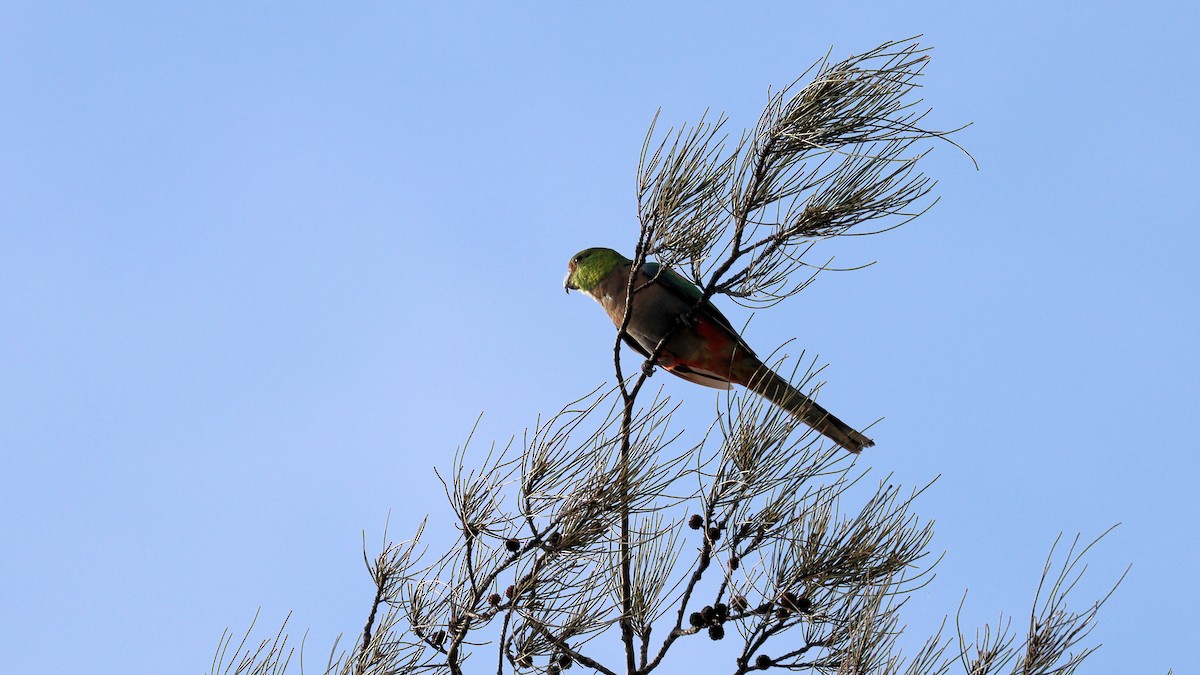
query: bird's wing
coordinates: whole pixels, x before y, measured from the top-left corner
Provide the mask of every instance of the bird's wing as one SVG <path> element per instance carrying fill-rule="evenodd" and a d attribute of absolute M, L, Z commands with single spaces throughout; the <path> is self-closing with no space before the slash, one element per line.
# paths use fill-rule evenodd
<path fill-rule="evenodd" d="M 702 291 L 692 282 L 668 267 L 663 267 L 659 263 L 649 262 L 643 265 L 642 272 L 652 279 L 657 279 L 658 283 L 664 288 L 693 305 L 702 297 Z M 738 344 L 739 348 L 751 355 L 755 354 L 731 323 L 710 300 L 706 300 L 700 310 L 701 314 L 712 321 L 718 328 L 727 332 Z"/>
<path fill-rule="evenodd" d="M 625 343 L 635 351 L 647 359 L 652 355 L 639 342 L 626 332 L 627 333 L 622 334 L 622 338 Z"/>

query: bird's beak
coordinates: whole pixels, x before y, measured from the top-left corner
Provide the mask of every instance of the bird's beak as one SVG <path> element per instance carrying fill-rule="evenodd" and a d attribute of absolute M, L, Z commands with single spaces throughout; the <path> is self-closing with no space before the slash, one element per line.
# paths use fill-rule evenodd
<path fill-rule="evenodd" d="M 571 280 L 572 276 L 572 272 L 569 271 L 564 279 L 563 284 L 564 290 L 568 295 L 571 289 L 577 290 L 579 288 L 573 284 Z"/>

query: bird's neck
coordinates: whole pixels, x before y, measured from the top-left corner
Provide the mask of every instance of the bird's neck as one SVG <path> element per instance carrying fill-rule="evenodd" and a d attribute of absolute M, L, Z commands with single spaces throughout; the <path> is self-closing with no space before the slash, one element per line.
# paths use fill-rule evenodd
<path fill-rule="evenodd" d="M 628 289 L 629 265 L 618 265 L 616 269 L 593 287 L 589 292 L 592 296 L 606 311 L 610 316 L 621 317 L 624 313 Z"/>

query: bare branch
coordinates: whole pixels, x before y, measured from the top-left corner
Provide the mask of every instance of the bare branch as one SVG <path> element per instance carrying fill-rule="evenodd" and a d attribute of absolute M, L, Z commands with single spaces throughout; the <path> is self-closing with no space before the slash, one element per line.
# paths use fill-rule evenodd
<path fill-rule="evenodd" d="M 996 628 L 984 626 L 969 644 L 959 626 L 956 654 L 940 629 L 909 659 L 896 648 L 904 599 L 931 579 L 932 521 L 918 519 L 912 507 L 924 488 L 906 491 L 884 479 L 872 490 L 851 457 L 792 416 L 753 394 L 731 394 L 699 433 L 674 424 L 675 405 L 660 393 L 642 394 L 669 341 L 718 295 L 751 306 L 769 306 L 802 291 L 833 259 L 804 260 L 827 239 L 883 231 L 917 217 L 932 205 L 933 181 L 920 172 L 920 161 L 948 134 L 923 127 L 928 111 L 915 95 L 929 52 L 912 39 L 889 43 L 839 62 L 822 59 L 792 85 L 770 95 L 756 125 L 730 144 L 724 114 L 656 136 L 657 114 L 644 141 L 637 172 L 638 237 L 613 350 L 614 383 L 594 389 L 506 442 L 473 450 L 471 433 L 440 478 L 449 506 L 445 548 L 429 563 L 419 548 L 426 522 L 405 542 L 384 541 L 377 555 L 362 552 L 373 586 L 359 638 L 342 653 L 334 642 L 324 674 L 467 673 L 473 654 L 485 651 L 488 670 L 559 674 L 575 664 L 608 675 L 648 675 L 696 640 L 728 641 L 726 668 L 738 673 L 777 668 L 820 673 L 944 674 L 957 662 L 971 675 L 1072 673 L 1095 648 L 1084 645 L 1106 596 L 1080 612 L 1065 604 L 1085 568 L 1081 561 L 1091 547 L 1073 543 L 1056 575 L 1048 558 L 1023 644 L 1002 616 Z M 653 284 L 638 273 L 651 256 L 695 281 L 700 296 L 649 352 L 640 370 L 626 378 L 621 358 L 637 297 Z M 210 674 L 283 674 L 294 652 L 282 627 L 274 637 L 252 644 L 249 630 L 233 652 L 232 634 L 222 634 Z M 789 380 L 815 400 L 821 368 L 801 354 Z M 782 373 L 786 358 L 770 357 L 772 369 Z"/>

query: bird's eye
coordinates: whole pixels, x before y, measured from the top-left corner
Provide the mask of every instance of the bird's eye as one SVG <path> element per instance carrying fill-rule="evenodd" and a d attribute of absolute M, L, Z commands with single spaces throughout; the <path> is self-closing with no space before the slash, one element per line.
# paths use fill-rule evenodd
<path fill-rule="evenodd" d="M 581 263 L 584 257 L 582 254 L 581 254 L 575 257 L 573 261 L 576 263 Z"/>

